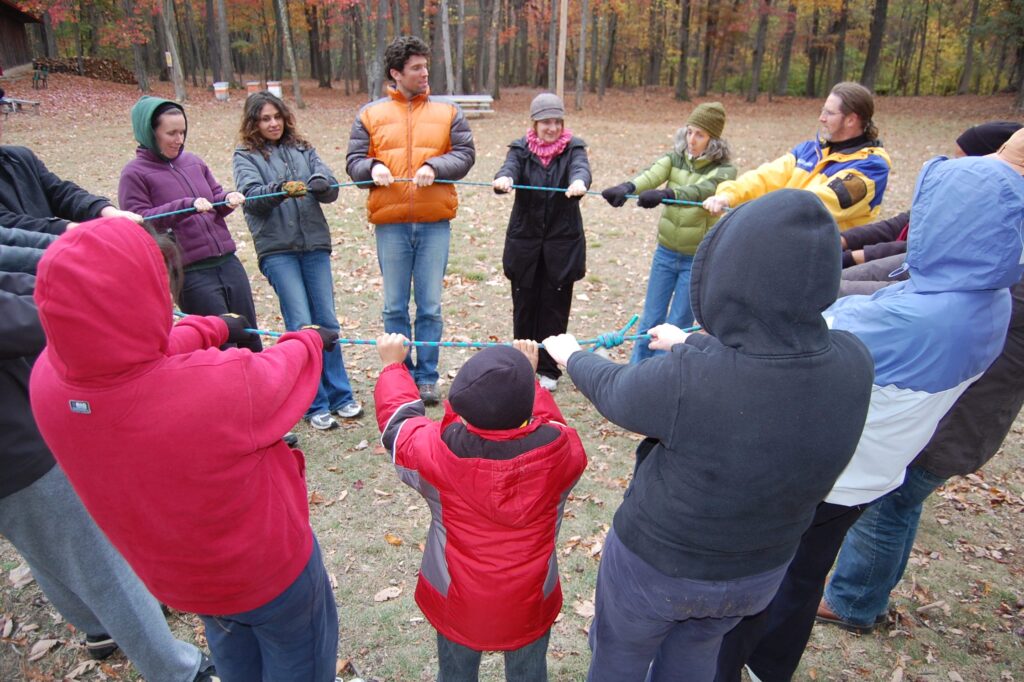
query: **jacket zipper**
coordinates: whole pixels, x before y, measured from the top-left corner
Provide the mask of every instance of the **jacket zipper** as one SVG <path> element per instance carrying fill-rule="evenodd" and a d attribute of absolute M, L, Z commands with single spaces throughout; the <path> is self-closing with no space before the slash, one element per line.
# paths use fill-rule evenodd
<path fill-rule="evenodd" d="M 198 191 L 183 172 L 174 166 L 173 162 L 168 161 L 168 166 L 182 178 L 194 197 L 200 198 Z M 212 231 L 207 227 L 205 231 L 208 241 L 212 242 L 214 248 L 219 256 L 224 255 L 212 234 Z M 205 224 L 205 220 L 201 222 Z"/>

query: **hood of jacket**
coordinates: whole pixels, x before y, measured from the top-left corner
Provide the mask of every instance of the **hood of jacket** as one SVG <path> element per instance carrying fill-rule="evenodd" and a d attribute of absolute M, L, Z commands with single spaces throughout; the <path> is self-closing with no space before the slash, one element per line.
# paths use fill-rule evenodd
<path fill-rule="evenodd" d="M 952 160 L 939 156 L 925 164 L 917 179 L 911 211 L 912 219 L 908 236 L 905 266 L 910 272 L 914 290 L 921 292 L 970 291 L 1008 288 L 1020 280 L 1024 221 L 1024 178 L 1003 162 L 986 157 L 966 157 Z"/>
<path fill-rule="evenodd" d="M 828 327 L 820 313 L 836 300 L 841 271 L 841 254 L 838 228 L 830 213 L 813 193 L 800 190 L 780 189 L 733 209 L 710 231 L 697 250 L 692 268 L 691 301 L 698 324 L 724 344 L 751 355 L 793 355 L 817 352 L 829 347 Z"/>
<path fill-rule="evenodd" d="M 179 109 L 186 118 L 186 132 L 185 137 L 187 141 L 187 117 L 182 106 L 170 100 L 152 96 L 142 96 L 131 109 L 132 128 L 134 136 L 139 145 L 150 151 L 158 157 L 166 161 L 170 160 L 162 155 L 156 142 L 153 126 L 153 119 L 156 109 L 164 104 L 170 104 Z"/>
<path fill-rule="evenodd" d="M 48 354 L 55 369 L 64 381 L 102 385 L 115 377 L 142 370 L 149 364 L 165 356 L 172 322 L 172 307 L 167 271 L 161 252 L 154 239 L 140 226 L 125 218 L 103 218 L 83 224 L 62 236 L 49 248 L 39 264 L 35 295 L 41 321 L 48 340 Z"/>

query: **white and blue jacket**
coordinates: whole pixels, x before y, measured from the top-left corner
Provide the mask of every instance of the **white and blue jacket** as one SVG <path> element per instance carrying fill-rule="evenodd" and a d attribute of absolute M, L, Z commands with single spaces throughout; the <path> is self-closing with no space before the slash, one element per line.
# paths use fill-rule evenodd
<path fill-rule="evenodd" d="M 846 506 L 869 503 L 901 485 L 906 467 L 929 441 L 938 423 L 959 396 L 987 369 L 1003 347 L 1011 309 L 1009 287 L 1021 280 L 1024 209 L 1024 179 L 1003 162 L 987 158 L 946 159 L 942 156 L 925 163 L 916 183 L 905 267 L 911 278 L 870 295 L 842 297 L 824 313 L 831 327 L 852 332 L 867 346 L 875 362 L 875 378 L 867 421 L 855 453 L 825 501 Z"/>

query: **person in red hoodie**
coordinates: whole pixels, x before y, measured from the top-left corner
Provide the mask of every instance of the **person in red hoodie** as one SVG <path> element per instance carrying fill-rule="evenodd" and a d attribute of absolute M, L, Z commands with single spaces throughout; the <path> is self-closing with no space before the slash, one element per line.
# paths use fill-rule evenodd
<path fill-rule="evenodd" d="M 223 682 L 324 682 L 334 679 L 338 631 L 335 601 L 309 519 L 302 452 L 288 448 L 281 437 L 309 406 L 320 380 L 322 351 L 337 337 L 318 329 L 287 333 L 270 349 L 258 354 L 242 348 L 218 349 L 223 343 L 245 341 L 241 318 L 188 316 L 173 326 L 168 271 L 157 244 L 146 230 L 126 219 L 112 218 L 89 222 L 57 239 L 39 263 L 35 297 L 48 344 L 36 362 L 30 381 L 31 404 L 39 430 L 93 519 L 157 598 L 175 609 L 200 613 L 218 672 Z"/>
<path fill-rule="evenodd" d="M 477 680 L 482 651 L 504 651 L 507 682 L 546 682 L 546 654 L 550 629 L 562 606 L 555 543 L 566 498 L 588 462 L 576 430 L 569 428 L 549 392 L 540 388 L 535 378 L 539 347 L 532 341 L 515 341 L 515 348 L 499 346 L 482 350 L 463 364 L 451 386 L 442 422 L 428 420 L 416 385 L 404 362 L 408 349 L 403 335 L 387 333 L 376 340 L 383 367 L 375 389 L 376 412 L 384 446 L 391 454 L 401 480 L 425 496 L 432 516 L 415 594 L 416 603 L 437 631 L 440 682 Z"/>

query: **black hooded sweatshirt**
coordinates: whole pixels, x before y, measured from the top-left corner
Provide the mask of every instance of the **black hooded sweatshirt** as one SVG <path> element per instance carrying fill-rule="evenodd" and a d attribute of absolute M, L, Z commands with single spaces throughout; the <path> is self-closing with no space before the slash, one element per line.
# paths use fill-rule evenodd
<path fill-rule="evenodd" d="M 729 580 L 769 571 L 789 562 L 815 511 L 853 455 L 866 418 L 873 379 L 873 364 L 866 347 L 850 333 L 829 330 L 821 314 L 836 298 L 841 271 L 838 229 L 832 217 L 813 193 L 784 188 L 732 210 L 702 241 L 693 264 L 690 295 L 695 317 L 708 334 L 694 334 L 669 352 L 633 365 L 618 365 L 587 352 L 573 353 L 567 370 L 578 388 L 613 423 L 648 437 L 638 449 L 634 477 L 614 518 L 615 533 L 626 547 L 665 575 L 700 580 Z"/>

